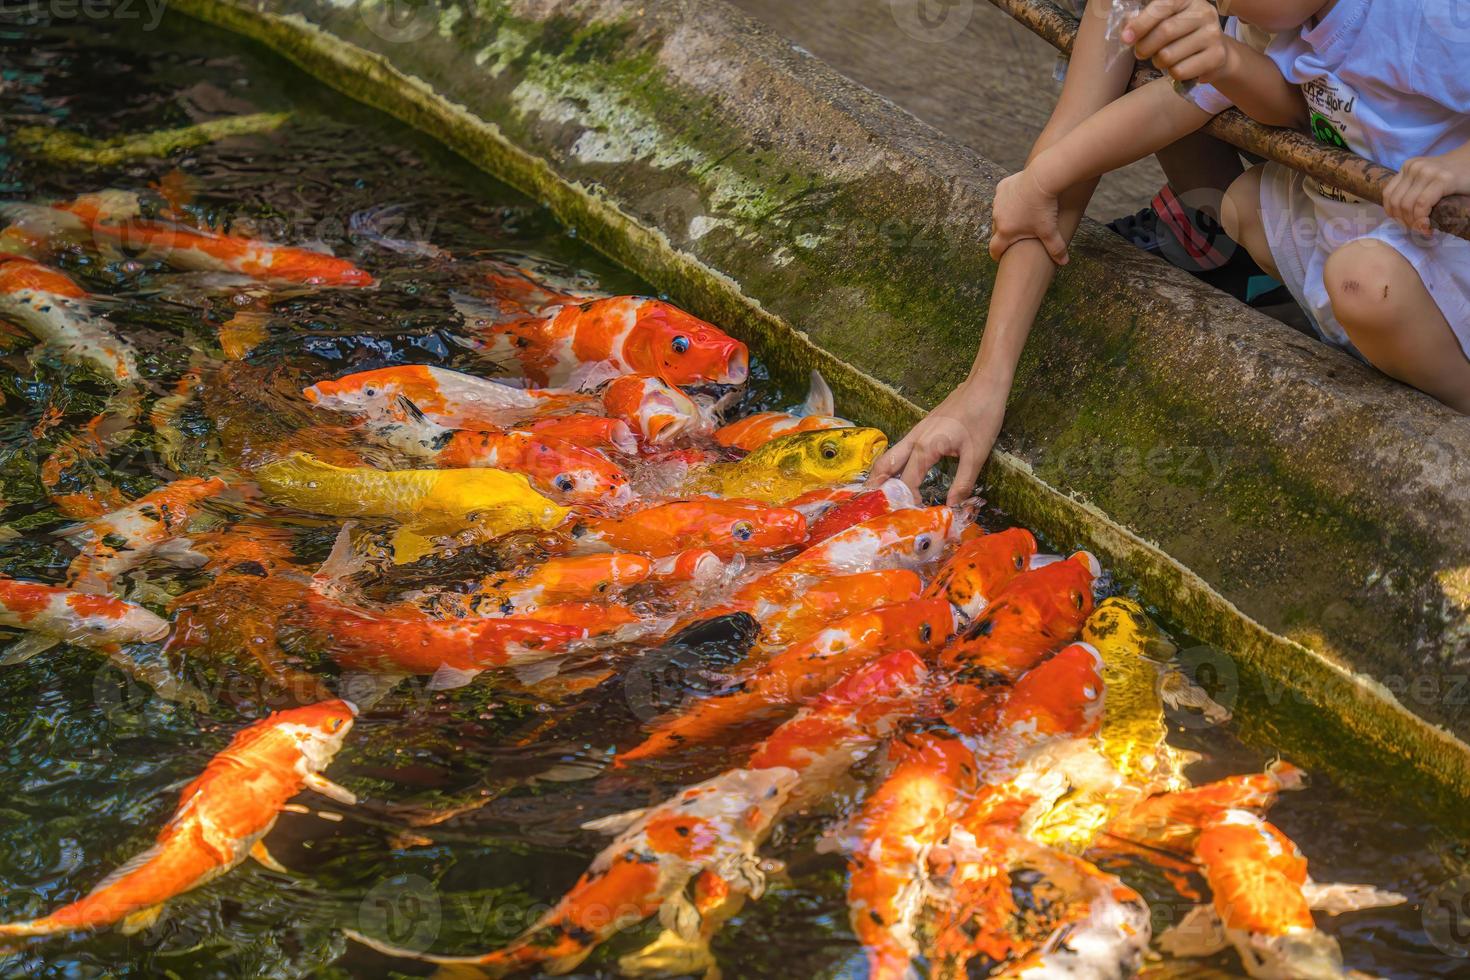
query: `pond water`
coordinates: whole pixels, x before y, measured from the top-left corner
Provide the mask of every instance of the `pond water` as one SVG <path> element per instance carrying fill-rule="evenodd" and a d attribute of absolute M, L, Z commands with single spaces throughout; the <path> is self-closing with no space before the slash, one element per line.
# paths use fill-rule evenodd
<path fill-rule="evenodd" d="M 57 263 L 90 292 L 112 298 L 105 311 L 138 348 L 147 385 L 135 426 L 100 459 L 62 475 L 70 491 L 110 487 L 130 499 L 176 476 L 239 472 L 275 453 L 338 446 L 344 433 L 299 398 L 303 385 L 362 369 L 422 361 L 482 372 L 491 365 L 459 342 L 464 322 L 451 297 L 483 283 L 485 268 L 508 261 L 564 285 L 634 295 L 647 287 L 580 243 L 541 207 L 459 161 L 425 138 L 335 95 L 275 58 L 179 17 L 145 32 L 147 18 L 46 20 L 37 6 L 0 22 L 0 80 L 7 140 L 0 148 L 0 196 L 9 201 L 64 200 L 103 189 L 186 188 L 195 219 L 280 242 L 324 244 L 377 277 L 375 290 L 322 290 L 257 300 L 205 278 L 181 276 L 151 257 L 68 250 Z M 345 927 L 448 953 L 491 949 L 511 939 L 577 878 L 604 843 L 583 822 L 654 802 L 728 764 L 718 751 L 661 766 L 598 774 L 609 747 L 631 745 L 648 713 L 624 683 L 546 695 L 487 676 L 453 691 L 405 682 L 364 711 L 329 774 L 363 798 L 356 808 L 310 800 L 325 813 L 285 813 L 269 840 L 287 875 L 250 862 L 173 902 L 156 927 L 130 937 L 112 931 L 35 943 L 0 956 L 0 976 L 246 977 L 373 976 L 428 971 L 348 942 Z M 34 915 L 74 899 L 150 842 L 176 806 L 178 791 L 240 727 L 291 701 L 243 656 L 193 659 L 189 679 L 208 696 L 203 710 L 160 699 L 87 650 L 63 645 L 0 672 L 0 922 Z M 1465 867 L 1464 842 L 1437 827 L 1387 770 L 1344 781 L 1324 773 L 1277 805 L 1271 819 L 1302 846 L 1317 880 L 1366 882 L 1406 894 L 1407 905 L 1318 920 L 1339 939 L 1349 967 L 1390 978 L 1464 975 L 1470 936 L 1426 931 L 1422 904 L 1460 899 L 1439 887 Z M 45 464 L 110 403 L 109 385 L 2 334 L 0 429 L 0 574 L 59 583 L 75 550 L 53 532 L 71 523 L 48 490 Z M 848 925 L 843 858 L 816 848 L 830 813 L 786 820 L 762 851 L 785 865 L 762 900 L 748 904 L 714 939 L 725 977 L 861 976 L 861 955 Z M 273 132 L 232 137 L 170 155 L 91 168 L 46 160 L 25 127 L 56 127 L 101 140 L 245 113 L 286 111 L 292 118 Z M 1289 725 L 1257 725 L 1242 737 L 1233 727 L 1180 727 L 1172 739 L 1205 757 L 1189 773 L 1195 781 L 1257 770 L 1279 754 L 1268 735 Z M 250 499 L 205 505 L 204 527 L 250 518 L 280 530 L 304 570 L 325 560 L 340 523 L 286 515 Z M 394 572 L 399 590 L 453 583 L 538 545 L 527 539 Z M 352 214 L 397 204 L 394 237 L 430 241 L 448 258 L 388 250 L 349 232 Z M 1121 875 L 1151 901 L 1159 930 L 1186 910 L 1160 873 L 1132 864 Z M 150 567 L 138 598 L 161 612 L 169 598 L 207 584 L 202 572 Z M 606 943 L 577 975 L 617 976 L 616 959 L 657 934 L 651 923 Z M 1149 964 L 1151 976 L 1240 976 L 1238 959 L 1228 952 L 1201 962 Z M 331 660 L 285 633 L 286 670 L 335 682 Z M 764 382 L 757 351 L 747 406 L 792 404 L 800 395 Z M 634 663 L 636 650 L 621 650 L 612 662 Z"/>

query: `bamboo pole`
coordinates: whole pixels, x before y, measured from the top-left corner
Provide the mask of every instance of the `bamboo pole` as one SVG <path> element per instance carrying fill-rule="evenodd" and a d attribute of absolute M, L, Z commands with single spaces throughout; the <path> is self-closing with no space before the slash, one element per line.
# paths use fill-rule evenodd
<path fill-rule="evenodd" d="M 1396 172 L 1346 150 L 1325 146 L 1300 131 L 1264 126 L 1255 122 L 1236 109 L 1227 110 L 1206 125 L 1204 131 L 1247 152 L 1289 166 L 1332 186 L 1381 205 L 1383 188 Z M 1070 55 L 1078 30 L 1077 20 L 1048 0 L 989 0 L 993 4 L 1065 54 Z M 1470 239 L 1470 196 L 1456 195 L 1445 198 L 1433 210 L 1430 218 L 1437 229 L 1458 237 Z M 1140 65 L 1130 85 L 1135 88 L 1161 77 L 1162 73 L 1147 65 Z"/>

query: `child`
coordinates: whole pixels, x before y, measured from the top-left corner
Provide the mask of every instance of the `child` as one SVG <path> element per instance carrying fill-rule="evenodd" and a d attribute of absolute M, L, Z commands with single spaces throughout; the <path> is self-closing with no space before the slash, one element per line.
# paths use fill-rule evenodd
<path fill-rule="evenodd" d="M 1465 414 L 1470 407 L 1470 243 L 1431 231 L 1427 215 L 1443 195 L 1470 190 L 1470 89 L 1455 66 L 1458 44 L 1434 26 L 1453 23 L 1452 0 L 1411 2 L 1236 0 L 1231 9 L 1243 19 L 1277 31 L 1301 24 L 1272 44 L 1269 59 L 1203 26 L 1182 24 L 1175 11 L 1185 0 L 1158 0 L 1131 22 L 1124 40 L 1136 40 L 1138 54 L 1166 62 L 1176 77 L 1201 78 L 1260 122 L 1306 128 L 1320 139 L 1404 171 L 1387 186 L 1383 208 L 1275 164 L 1254 168 L 1231 187 L 1222 215 L 1228 231 L 1269 271 L 1285 281 L 1325 339 L 1359 351 L 1371 364 Z M 1139 132 L 1144 143 L 1172 137 L 1178 125 L 1209 118 L 1200 106 L 1170 96 L 1168 84 L 1160 81 L 1130 94 L 1083 124 L 1002 184 L 997 194 L 992 251 L 997 257 L 1022 238 L 1037 237 L 1059 264 L 1067 257 L 1055 218 L 1057 193 L 1131 160 L 1131 150 L 1110 142 L 1117 131 Z"/>

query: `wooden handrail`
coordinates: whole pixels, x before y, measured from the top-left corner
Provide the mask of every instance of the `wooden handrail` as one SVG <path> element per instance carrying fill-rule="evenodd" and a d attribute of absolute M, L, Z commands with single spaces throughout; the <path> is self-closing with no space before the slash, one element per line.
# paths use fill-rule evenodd
<path fill-rule="evenodd" d="M 1290 129 L 1263 126 L 1236 109 L 1230 109 L 1211 120 L 1203 130 L 1243 150 L 1293 168 L 1327 184 L 1381 205 L 1384 186 L 1396 172 L 1346 150 L 1325 146 L 1304 133 Z M 1078 32 L 1078 21 L 1049 0 L 989 0 L 995 6 L 1069 56 Z M 1470 239 L 1470 196 L 1457 195 L 1444 198 L 1433 210 L 1430 218 L 1437 229 L 1457 237 Z M 1147 65 L 1140 65 L 1129 86 L 1138 87 L 1163 76 L 1160 72 Z"/>

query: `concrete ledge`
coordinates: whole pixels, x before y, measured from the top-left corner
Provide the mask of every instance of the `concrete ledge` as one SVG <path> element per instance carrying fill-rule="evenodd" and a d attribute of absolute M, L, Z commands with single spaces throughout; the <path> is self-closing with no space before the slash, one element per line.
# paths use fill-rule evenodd
<path fill-rule="evenodd" d="M 1088 224 L 1041 314 L 1023 362 L 1002 446 L 986 473 L 990 499 L 1063 545 L 1086 545 L 1192 634 L 1226 652 L 1240 672 L 1239 720 L 1246 735 L 1276 744 L 1286 738 L 1298 760 L 1350 772 L 1353 758 L 1394 758 L 1425 777 L 1424 791 L 1448 805 L 1470 789 L 1470 682 L 1470 423 L 1335 352 L 1212 292 Z M 814 365 L 829 375 L 844 412 L 899 431 L 967 373 L 995 274 L 985 248 L 997 168 L 771 34 L 719 0 L 491 0 L 388 18 L 407 6 L 323 0 L 175 0 L 182 11 L 262 41 L 331 85 L 425 130 L 487 170 L 541 199 L 588 241 L 697 312 L 754 340 L 778 375 L 792 382 Z"/>

